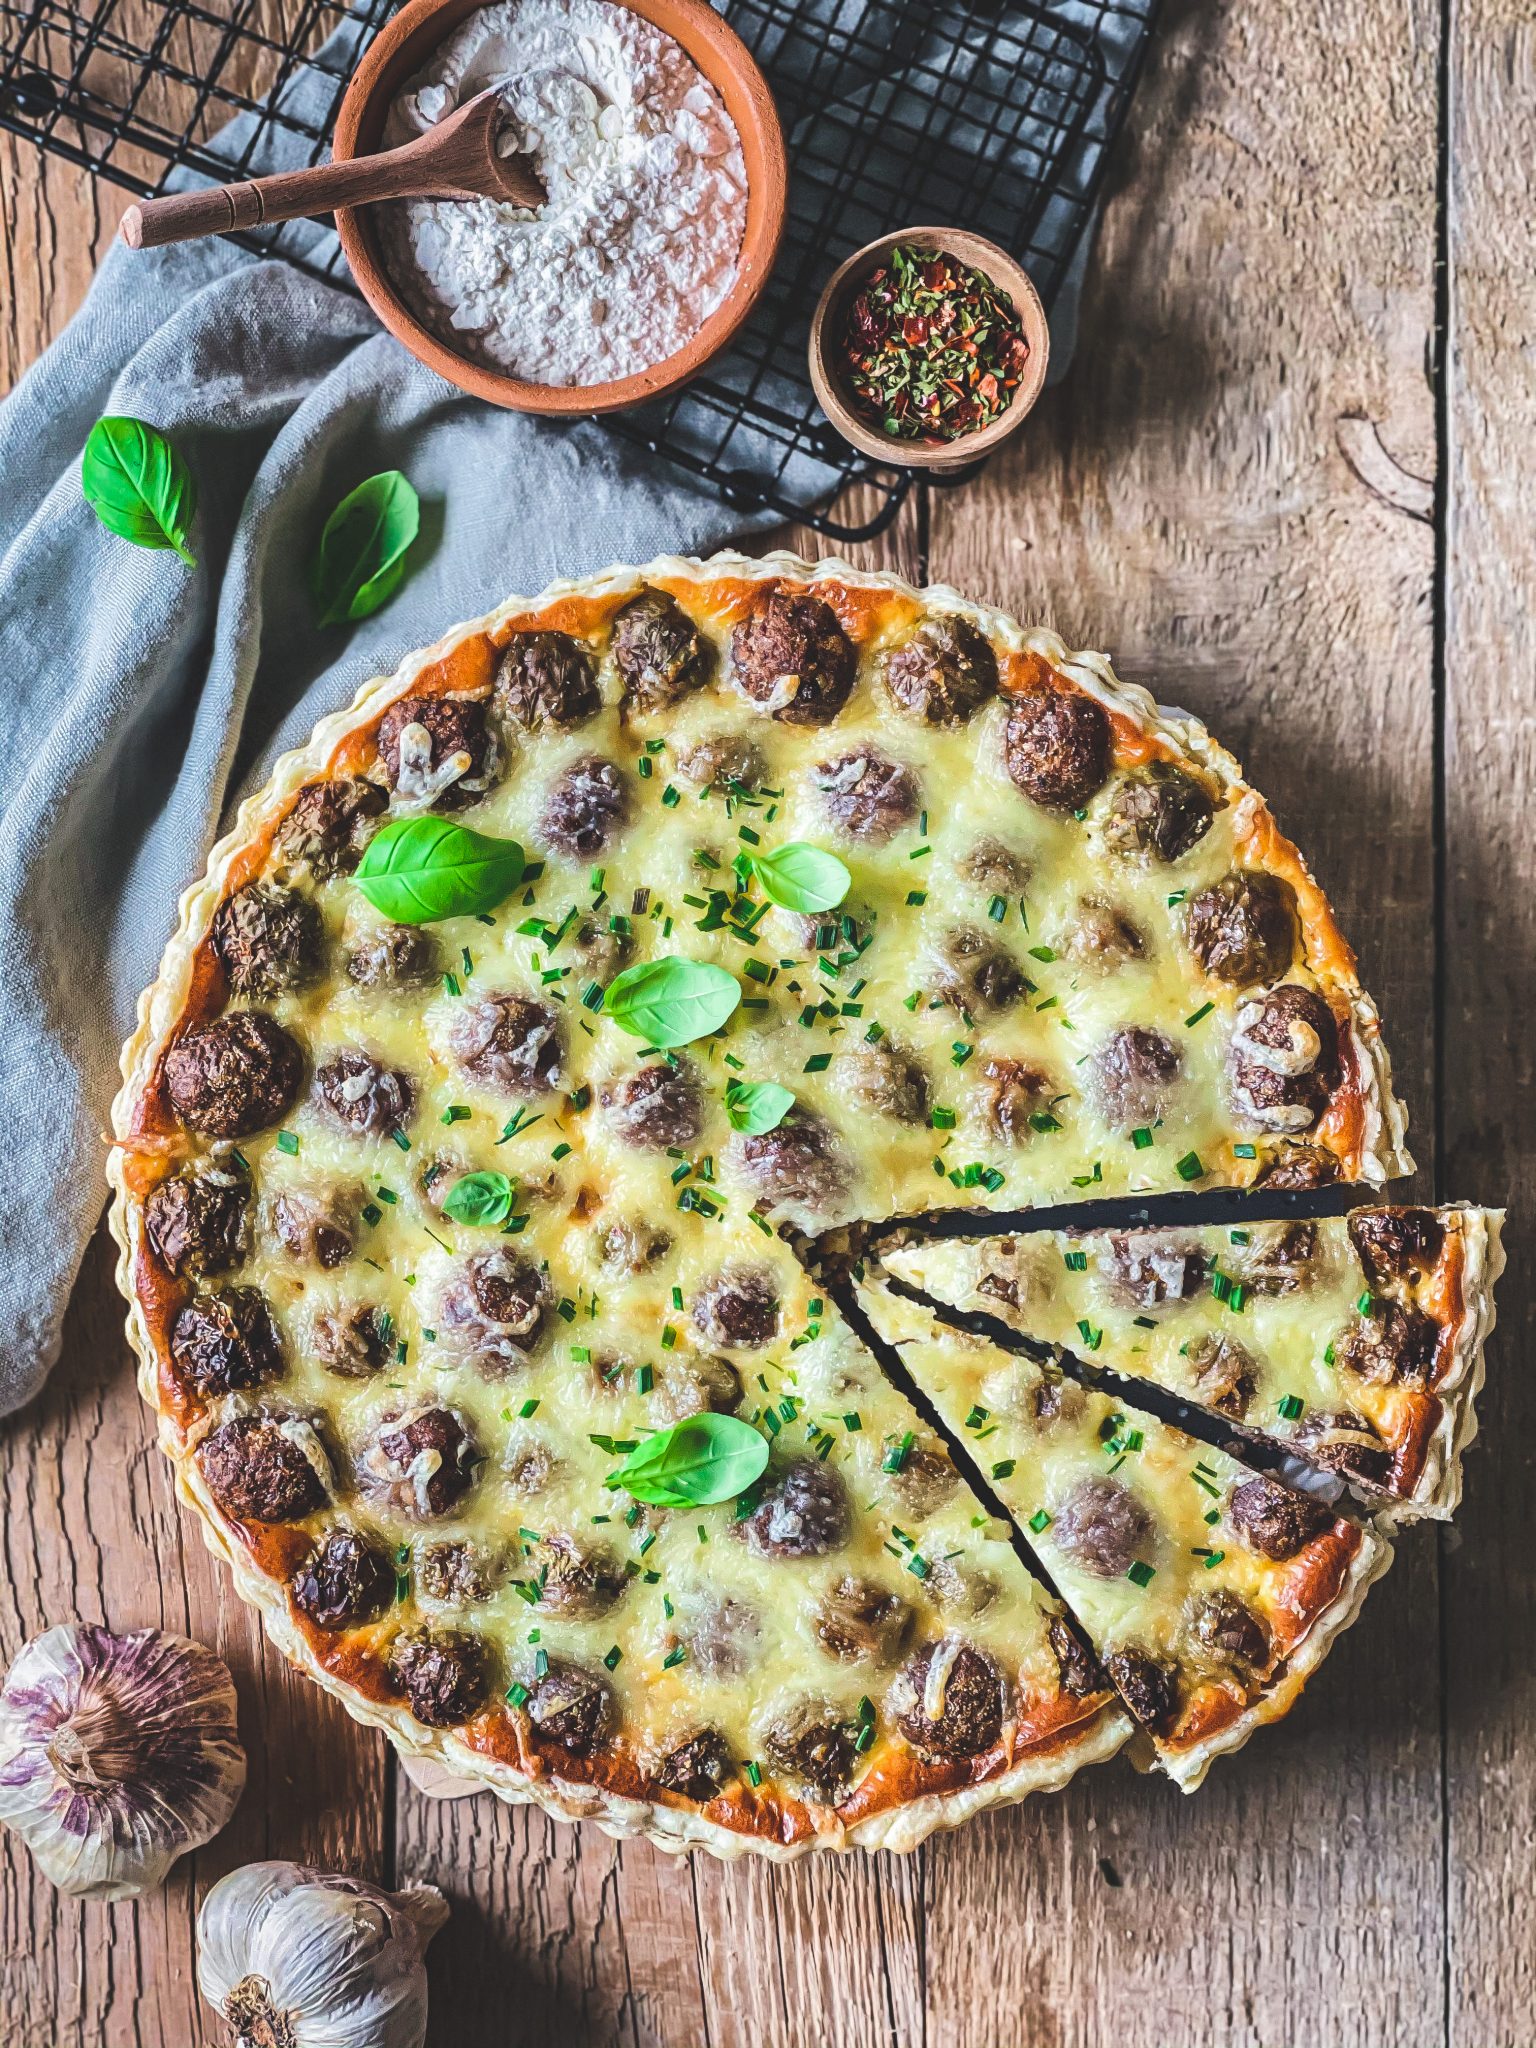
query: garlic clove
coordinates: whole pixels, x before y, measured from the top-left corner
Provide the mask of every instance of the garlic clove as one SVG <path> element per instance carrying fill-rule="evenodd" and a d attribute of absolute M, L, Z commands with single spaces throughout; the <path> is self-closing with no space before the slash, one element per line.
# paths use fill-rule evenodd
<path fill-rule="evenodd" d="M 423 2048 L 427 2014 L 427 1981 L 423 1958 L 427 1943 L 448 1917 L 448 1905 L 437 1888 L 416 1884 L 394 1894 L 352 1878 L 276 1861 L 246 1865 L 212 1886 L 198 1917 L 198 1984 L 204 1996 L 235 2030 L 238 2048 L 280 2040 L 288 2048 Z"/>
<path fill-rule="evenodd" d="M 119 1637 L 99 1627 L 63 1624 L 25 1644 L 0 1687 L 0 1818 L 19 1833 L 49 1880 L 68 1894 L 111 1900 L 138 1896 L 162 1883 L 174 1860 L 217 1835 L 233 1813 L 246 1779 L 246 1758 L 237 1736 L 235 1691 L 226 1665 L 204 1645 L 148 1627 Z"/>

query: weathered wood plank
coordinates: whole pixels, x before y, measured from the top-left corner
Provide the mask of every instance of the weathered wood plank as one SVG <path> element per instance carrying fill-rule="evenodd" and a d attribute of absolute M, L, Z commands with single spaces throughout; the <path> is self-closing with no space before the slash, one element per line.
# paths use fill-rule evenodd
<path fill-rule="evenodd" d="M 1114 654 L 1123 673 L 1205 716 L 1246 761 L 1332 892 L 1386 1012 L 1403 1088 L 1417 1110 L 1420 1157 L 1431 1150 L 1432 531 L 1370 493 L 1337 450 L 1336 420 L 1363 412 L 1407 469 L 1433 475 L 1436 425 L 1423 371 L 1434 322 L 1435 9 L 1262 0 L 1252 7 L 1175 12 L 1144 82 L 1090 283 L 1080 356 L 1010 455 L 966 494 L 934 497 L 930 558 L 935 575 Z M 1116 1767 L 1081 1778 L 1068 1794 L 931 1848 L 927 1890 L 928 2037 L 955 2045 L 991 2039 L 994 2013 L 1018 2017 L 1005 2031 L 1056 2048 L 1367 2041 L 1428 2045 L 1442 2039 L 1438 1654 L 1433 1537 L 1409 1539 L 1399 1564 L 1289 1722 L 1218 1766 L 1193 1800 Z"/>
<path fill-rule="evenodd" d="M 1529 1369 L 1536 1319 L 1528 1246 L 1536 1197 L 1536 1045 L 1529 1021 L 1536 984 L 1536 868 L 1529 823 L 1536 797 L 1536 692 L 1533 688 L 1536 499 L 1527 452 L 1536 411 L 1536 245 L 1528 188 L 1536 133 L 1536 22 L 1524 0 L 1459 0 L 1449 9 L 1450 325 L 1446 357 L 1448 438 L 1445 622 L 1445 1192 L 1510 1205 L 1510 1248 L 1483 1416 L 1484 1440 L 1467 1463 L 1468 1496 L 1445 1554 L 1450 1981 L 1449 2048 L 1520 2048 L 1530 2038 L 1536 1991 L 1536 1909 L 1530 1849 L 1536 1790 L 1531 1731 L 1536 1719 L 1536 1573 L 1529 1531 L 1536 1478 L 1536 1389 Z"/>

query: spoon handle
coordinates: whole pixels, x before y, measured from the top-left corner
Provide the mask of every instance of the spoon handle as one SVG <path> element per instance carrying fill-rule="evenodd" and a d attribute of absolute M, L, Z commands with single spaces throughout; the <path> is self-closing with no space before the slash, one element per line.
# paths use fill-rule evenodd
<path fill-rule="evenodd" d="M 411 144 L 400 149 L 229 185 L 193 189 L 137 203 L 128 208 L 121 222 L 122 239 L 132 248 L 141 249 L 329 212 L 339 207 L 410 197 L 469 197 L 440 167 L 436 172 L 416 160 Z"/>

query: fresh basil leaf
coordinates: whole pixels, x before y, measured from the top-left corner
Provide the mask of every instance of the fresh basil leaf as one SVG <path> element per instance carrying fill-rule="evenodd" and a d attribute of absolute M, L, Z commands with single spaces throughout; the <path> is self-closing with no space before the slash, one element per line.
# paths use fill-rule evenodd
<path fill-rule="evenodd" d="M 405 573 L 405 556 L 419 533 L 420 505 L 417 493 L 404 474 L 396 469 L 369 477 L 342 499 L 327 519 L 312 566 L 311 585 L 320 627 L 360 620 L 377 611 L 397 589 Z"/>
<path fill-rule="evenodd" d="M 633 965 L 619 973 L 608 986 L 604 1001 L 604 1012 L 624 1031 L 660 1048 L 685 1045 L 721 1027 L 735 1011 L 741 999 L 741 987 L 735 976 L 722 967 L 678 956 L 667 956 Z"/>
<path fill-rule="evenodd" d="M 421 816 L 388 822 L 368 843 L 354 879 L 371 905 L 394 923 L 414 925 L 493 910 L 519 884 L 525 867 L 524 849 L 514 840 L 489 837 L 445 818 Z"/>
<path fill-rule="evenodd" d="M 457 1181 L 442 1204 L 442 1213 L 455 1222 L 470 1226 L 494 1227 L 504 1223 L 511 1214 L 516 1194 L 516 1183 L 505 1173 L 493 1169 L 468 1173 Z"/>
<path fill-rule="evenodd" d="M 766 896 L 778 906 L 797 913 L 816 913 L 836 909 L 846 899 L 853 877 L 842 859 L 808 842 L 795 841 L 783 845 L 764 854 L 751 854 L 749 863 Z"/>
<path fill-rule="evenodd" d="M 765 1134 L 776 1129 L 797 1100 L 792 1091 L 775 1082 L 745 1083 L 730 1081 L 727 1086 L 725 1104 L 729 1122 L 736 1131 L 754 1135 Z"/>
<path fill-rule="evenodd" d="M 81 469 L 82 493 L 99 521 L 114 534 L 144 548 L 174 550 L 189 567 L 197 565 L 186 544 L 196 506 L 196 484 L 184 459 L 159 429 L 133 418 L 105 417 L 93 425 L 84 448 Z"/>
<path fill-rule="evenodd" d="M 651 1505 L 681 1507 L 721 1503 L 740 1496 L 761 1476 L 769 1460 L 769 1442 L 756 1428 L 738 1418 L 706 1411 L 689 1417 L 643 1441 L 609 1479 L 608 1485 L 628 1491 L 634 1499 Z"/>

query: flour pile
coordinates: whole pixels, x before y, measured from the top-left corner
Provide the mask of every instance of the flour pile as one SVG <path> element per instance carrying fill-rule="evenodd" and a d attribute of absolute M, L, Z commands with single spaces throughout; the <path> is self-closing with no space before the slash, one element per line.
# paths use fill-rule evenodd
<path fill-rule="evenodd" d="M 436 51 L 429 67 L 395 103 L 385 136 L 391 147 L 420 135 L 473 95 L 500 83 L 507 114 L 507 144 L 532 154 L 549 196 L 537 213 L 501 202 L 408 201 L 389 208 L 382 238 L 387 266 L 419 316 L 454 349 L 522 378 L 566 387 L 606 382 L 642 371 L 676 352 L 719 305 L 734 281 L 746 220 L 747 178 L 739 136 L 721 100 L 677 41 L 610 0 L 502 0 L 473 13 Z"/>

